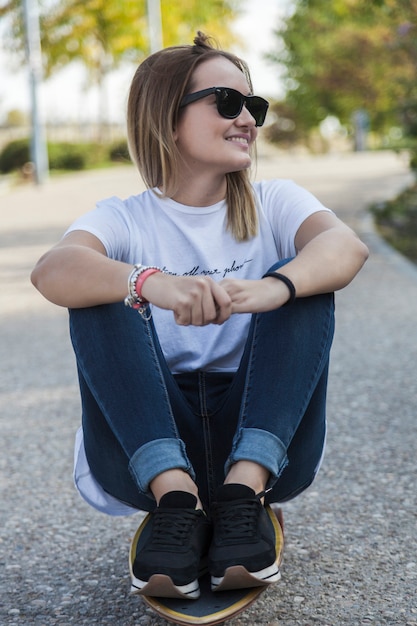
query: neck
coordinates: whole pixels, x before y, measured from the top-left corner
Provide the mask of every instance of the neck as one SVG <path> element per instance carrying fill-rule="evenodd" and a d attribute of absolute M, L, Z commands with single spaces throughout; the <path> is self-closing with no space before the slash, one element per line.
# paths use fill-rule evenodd
<path fill-rule="evenodd" d="M 177 202 L 189 206 L 210 206 L 225 199 L 227 186 L 226 177 L 223 175 L 215 179 L 207 180 L 201 177 L 187 178 L 181 180 L 178 191 L 172 198 Z"/>

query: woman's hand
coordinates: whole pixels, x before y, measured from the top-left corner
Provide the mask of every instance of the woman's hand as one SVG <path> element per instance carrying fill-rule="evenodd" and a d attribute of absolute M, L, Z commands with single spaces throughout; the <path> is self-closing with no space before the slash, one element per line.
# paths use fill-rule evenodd
<path fill-rule="evenodd" d="M 267 278 L 256 280 L 246 280 L 224 279 L 220 284 L 230 297 L 232 305 L 232 313 L 254 313 L 270 311 L 278 308 L 286 303 L 291 295 L 288 288 L 283 282 L 272 277 Z"/>
<path fill-rule="evenodd" d="M 229 318 L 232 312 L 232 300 L 226 290 L 218 283 L 207 277 L 174 276 L 161 273 L 155 273 L 148 277 L 142 286 L 142 295 L 151 303 L 161 308 L 173 311 L 175 320 L 178 325 L 189 325 L 202 326 L 210 324 L 222 324 Z"/>

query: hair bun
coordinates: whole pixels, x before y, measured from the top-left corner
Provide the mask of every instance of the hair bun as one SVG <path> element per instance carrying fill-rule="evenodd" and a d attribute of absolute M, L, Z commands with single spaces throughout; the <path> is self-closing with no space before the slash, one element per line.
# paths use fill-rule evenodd
<path fill-rule="evenodd" d="M 194 46 L 203 48 L 208 49 L 219 49 L 218 44 L 215 39 L 207 35 L 201 31 L 197 31 L 197 34 L 193 40 Z"/>

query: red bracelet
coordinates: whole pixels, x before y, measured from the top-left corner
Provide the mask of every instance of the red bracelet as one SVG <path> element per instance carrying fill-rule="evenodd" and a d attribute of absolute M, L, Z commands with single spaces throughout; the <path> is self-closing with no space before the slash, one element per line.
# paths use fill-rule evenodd
<path fill-rule="evenodd" d="M 136 281 L 135 286 L 135 290 L 138 297 L 143 305 L 149 301 L 143 298 L 141 291 L 144 283 L 147 278 L 154 273 L 161 272 L 161 270 L 157 268 L 148 268 L 139 274 Z"/>

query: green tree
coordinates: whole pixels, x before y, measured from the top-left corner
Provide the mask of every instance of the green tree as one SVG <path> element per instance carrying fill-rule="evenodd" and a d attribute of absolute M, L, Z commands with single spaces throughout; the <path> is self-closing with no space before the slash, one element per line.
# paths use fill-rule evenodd
<path fill-rule="evenodd" d="M 149 52 L 146 7 L 146 0 L 55 0 L 41 0 L 39 4 L 43 56 L 45 76 L 48 77 L 74 61 L 80 61 L 87 69 L 90 81 L 102 88 L 107 74 L 126 61 L 138 62 Z M 161 0 L 161 10 L 165 45 L 190 42 L 197 29 L 205 30 L 218 39 L 232 41 L 230 25 L 238 12 L 238 1 L 232 0 Z M 24 62 L 24 43 L 21 4 L 21 0 L 7 0 L 0 7 L 0 18 L 8 16 L 11 26 L 6 45 L 20 63 Z"/>
<path fill-rule="evenodd" d="M 20 127 L 24 126 L 28 124 L 28 117 L 26 113 L 18 109 L 13 109 L 7 112 L 5 123 L 9 127 Z"/>
<path fill-rule="evenodd" d="M 359 0 L 297 0 L 293 12 L 275 33 L 279 41 L 278 50 L 270 58 L 286 68 L 287 105 L 294 107 L 306 127 L 310 128 L 316 125 L 328 115 L 335 115 L 345 124 L 349 124 L 354 110 L 365 109 L 370 116 L 372 128 L 382 130 L 405 119 L 406 110 L 411 120 L 417 112 L 417 90 L 416 86 L 417 60 L 416 26 L 417 22 L 417 3 L 413 0 L 373 0 L 366 2 Z"/>
<path fill-rule="evenodd" d="M 88 69 L 95 80 L 100 80 L 101 74 L 116 68 L 123 61 L 137 61 L 149 52 L 146 0 L 38 0 L 40 14 L 42 47 L 46 76 L 50 75 L 75 60 L 81 61 Z M 220 40 L 227 39 L 229 43 L 235 39 L 231 32 L 231 24 L 240 10 L 238 0 L 161 0 L 164 45 L 172 45 L 190 41 L 197 29 L 204 30 Z M 0 0 L 0 19 L 9 18 L 9 27 L 3 43 L 4 47 L 14 53 L 14 59 L 20 63 L 24 61 L 23 15 L 20 0 Z"/>
<path fill-rule="evenodd" d="M 11 66 L 16 69 L 24 62 L 25 56 L 24 32 L 23 17 L 23 9 L 21 0 L 0 0 L 0 19 L 4 28 L 2 35 L 1 47 L 9 51 L 10 55 Z"/>

